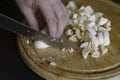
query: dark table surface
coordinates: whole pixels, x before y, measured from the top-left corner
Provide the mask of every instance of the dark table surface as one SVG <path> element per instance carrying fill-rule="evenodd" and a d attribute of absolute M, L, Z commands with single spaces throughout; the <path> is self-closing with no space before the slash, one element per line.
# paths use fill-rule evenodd
<path fill-rule="evenodd" d="M 30 69 L 27 66 L 23 61 L 20 56 L 17 49 L 16 34 L 9 32 L 0 28 L 0 80 L 45 80 L 43 79 L 37 75 Z M 16 4 L 15 4 L 14 0 L 0 0 L 0 13 L 2 13 L 19 21 L 22 21 L 24 17 L 23 16 L 19 10 Z M 119 2 L 120 2 L 120 0 L 113 0 Z"/>
<path fill-rule="evenodd" d="M 18 52 L 17 45 L 16 34 L 12 33 L 0 28 L 0 80 L 45 80 L 43 79 L 37 75 L 30 69 L 27 66 L 23 61 L 20 56 Z M 24 17 L 23 16 L 20 12 L 17 6 L 14 1 L 15 0 L 0 0 L 0 13 L 2 13 L 19 21 L 22 21 Z"/>

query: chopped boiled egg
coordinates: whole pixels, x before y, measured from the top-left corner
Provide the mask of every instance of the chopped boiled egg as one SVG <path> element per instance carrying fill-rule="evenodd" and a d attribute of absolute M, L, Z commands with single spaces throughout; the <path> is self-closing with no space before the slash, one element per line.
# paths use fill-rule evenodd
<path fill-rule="evenodd" d="M 88 49 L 87 47 L 82 50 L 82 55 L 85 60 L 90 52 L 89 47 Z"/>
<path fill-rule="evenodd" d="M 80 39 L 81 39 L 81 34 L 80 29 L 76 29 L 75 33 L 77 38 Z"/>
<path fill-rule="evenodd" d="M 72 17 L 76 19 L 78 16 L 77 12 L 76 14 L 72 15 L 74 16 Z"/>
<path fill-rule="evenodd" d="M 85 8 L 86 7 L 82 5 L 79 9 L 80 10 L 84 10 Z"/>
<path fill-rule="evenodd" d="M 97 24 L 101 25 L 105 25 L 103 24 L 107 23 L 108 19 L 107 19 L 103 17 L 101 17 L 99 23 Z"/>
<path fill-rule="evenodd" d="M 77 7 L 74 1 L 71 1 L 69 2 L 67 7 L 69 7 L 67 8 L 73 10 L 77 9 Z"/>
<path fill-rule="evenodd" d="M 104 41 L 103 32 L 99 32 L 98 35 L 98 42 L 100 46 L 103 46 L 104 45 Z"/>
<path fill-rule="evenodd" d="M 96 23 L 94 22 L 90 22 L 85 26 L 92 27 L 96 25 Z"/>
<path fill-rule="evenodd" d="M 93 52 L 91 56 L 91 57 L 95 58 L 99 58 L 100 54 L 101 53 L 97 50 Z"/>
<path fill-rule="evenodd" d="M 83 5 L 79 8 L 78 9 L 74 1 L 70 1 L 66 7 L 70 15 L 67 25 L 70 25 L 70 29 L 69 27 L 65 32 L 65 33 L 68 38 L 68 40 L 72 41 L 73 42 L 77 42 L 81 43 L 80 46 L 81 49 L 82 47 L 82 55 L 84 59 L 85 57 L 85 60 L 90 52 L 91 57 L 95 58 L 99 58 L 100 54 L 100 51 L 103 55 L 104 54 L 109 50 L 107 49 L 109 48 L 105 47 L 110 45 L 110 39 L 109 32 L 111 29 L 111 23 L 108 19 L 103 16 L 104 14 L 101 12 L 95 12 L 90 5 L 86 6 Z M 64 48 L 63 51 L 65 50 L 66 51 Z"/>
<path fill-rule="evenodd" d="M 80 47 L 81 48 L 83 48 L 88 47 L 89 43 L 90 42 L 85 42 L 81 44 Z"/>
<path fill-rule="evenodd" d="M 87 5 L 89 6 L 86 6 L 84 10 L 87 17 L 88 15 L 88 17 L 95 11 L 90 7 L 92 6 Z"/>
<path fill-rule="evenodd" d="M 102 54 L 106 54 L 108 51 L 108 49 L 104 47 L 101 47 L 101 50 Z"/>
<path fill-rule="evenodd" d="M 65 34 L 68 36 L 72 35 L 73 33 L 72 29 L 67 29 L 69 30 L 65 31 Z"/>
<path fill-rule="evenodd" d="M 96 16 L 95 15 L 91 15 L 88 20 L 94 22 L 96 22 Z"/>
<path fill-rule="evenodd" d="M 73 35 L 71 36 L 70 36 L 68 40 L 72 41 L 73 42 L 77 42 L 78 40 L 76 36 L 77 35 Z"/>
<path fill-rule="evenodd" d="M 55 67 L 57 64 L 55 62 L 51 61 L 50 64 L 51 66 Z"/>
<path fill-rule="evenodd" d="M 106 46 L 110 45 L 109 33 L 110 32 L 107 31 L 103 32 L 104 38 L 104 46 Z"/>
<path fill-rule="evenodd" d="M 44 42 L 39 40 L 40 41 L 34 41 L 34 44 L 36 48 L 46 48 L 51 47 Z"/>
<path fill-rule="evenodd" d="M 89 27 L 86 27 L 86 28 L 89 32 L 91 35 L 96 35 L 96 31 L 93 29 Z"/>

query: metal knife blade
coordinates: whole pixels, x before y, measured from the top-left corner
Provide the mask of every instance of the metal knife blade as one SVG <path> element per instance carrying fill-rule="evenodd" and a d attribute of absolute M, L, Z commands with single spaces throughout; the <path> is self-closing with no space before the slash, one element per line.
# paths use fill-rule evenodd
<path fill-rule="evenodd" d="M 38 32 L 30 28 L 28 28 L 30 27 L 13 19 L 2 14 L 0 14 L 0 27 L 14 33 L 19 34 L 20 34 L 29 38 L 33 40 L 38 40 L 42 41 L 46 43 L 52 47 L 61 49 L 64 48 L 71 48 L 71 46 L 64 43 L 59 40 L 57 40 L 53 41 L 53 37 L 52 39 L 51 37 L 40 32 Z"/>

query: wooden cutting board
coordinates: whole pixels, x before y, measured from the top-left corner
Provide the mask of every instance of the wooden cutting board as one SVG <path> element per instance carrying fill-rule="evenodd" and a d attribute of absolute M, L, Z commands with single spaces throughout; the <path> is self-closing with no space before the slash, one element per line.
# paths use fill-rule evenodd
<path fill-rule="evenodd" d="M 98 11 L 104 13 L 105 17 L 109 19 L 110 20 L 112 24 L 110 34 L 111 44 L 110 44 L 108 53 L 104 55 L 102 55 L 97 59 L 91 58 L 90 55 L 87 59 L 83 59 L 81 55 L 81 51 L 80 49 L 77 51 L 73 53 L 71 53 L 63 52 L 62 50 L 58 50 L 51 47 L 46 49 L 38 49 L 34 47 L 33 41 L 30 40 L 23 36 L 19 35 L 18 38 L 18 46 L 20 53 L 21 56 L 27 65 L 35 72 L 40 76 L 48 80 L 89 80 L 100 79 L 100 80 L 104 79 L 108 79 L 109 77 L 113 77 L 120 74 L 120 7 L 119 5 L 114 3 L 110 0 L 74 0 L 78 6 L 79 7 L 82 5 L 89 5 L 96 11 Z M 65 5 L 71 0 L 62 0 Z M 51 66 L 50 63 L 52 62 L 56 63 L 56 66 Z M 79 47 L 78 44 L 79 43 L 74 43 L 76 47 Z M 61 38 L 65 40 L 64 35 Z M 65 42 L 69 43 L 71 42 L 67 41 Z"/>

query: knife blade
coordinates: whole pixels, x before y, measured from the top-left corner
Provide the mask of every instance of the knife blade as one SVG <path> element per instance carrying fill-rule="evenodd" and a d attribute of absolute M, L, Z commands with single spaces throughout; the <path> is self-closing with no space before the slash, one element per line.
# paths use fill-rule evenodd
<path fill-rule="evenodd" d="M 15 20 L 0 13 L 0 27 L 14 33 L 19 34 L 20 34 L 29 38 L 33 40 L 39 40 L 44 42 L 50 46 L 56 48 L 62 49 L 63 48 L 73 48 L 71 46 L 66 44 L 62 42 L 60 41 L 62 40 L 57 39 L 59 40 L 54 40 L 53 42 L 53 38 L 40 32 L 38 32 L 32 29 L 28 26 Z"/>

